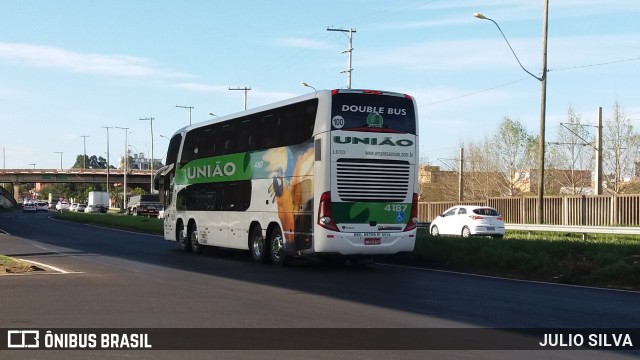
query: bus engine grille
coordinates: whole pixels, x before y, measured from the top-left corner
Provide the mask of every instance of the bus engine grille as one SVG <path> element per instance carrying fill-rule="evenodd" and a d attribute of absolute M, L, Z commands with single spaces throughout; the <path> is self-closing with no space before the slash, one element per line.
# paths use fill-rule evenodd
<path fill-rule="evenodd" d="M 338 195 L 342 201 L 357 202 L 401 202 L 406 200 L 411 182 L 412 171 L 410 163 L 406 161 L 385 160 L 371 159 L 338 159 L 336 165 L 336 171 Z"/>

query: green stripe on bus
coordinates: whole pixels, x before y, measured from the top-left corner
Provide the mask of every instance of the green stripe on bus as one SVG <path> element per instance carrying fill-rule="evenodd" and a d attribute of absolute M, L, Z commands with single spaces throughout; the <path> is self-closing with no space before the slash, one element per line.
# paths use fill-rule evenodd
<path fill-rule="evenodd" d="M 381 203 L 359 202 L 332 202 L 332 213 L 336 223 L 367 223 L 374 221 L 380 224 L 406 224 L 409 219 L 411 210 L 411 203 Z"/>

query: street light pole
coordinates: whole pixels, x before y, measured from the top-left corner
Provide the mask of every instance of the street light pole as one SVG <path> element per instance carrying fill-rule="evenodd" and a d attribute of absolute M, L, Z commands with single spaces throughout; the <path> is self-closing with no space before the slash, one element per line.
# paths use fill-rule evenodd
<path fill-rule="evenodd" d="M 127 183 L 128 161 L 128 129 L 130 128 L 124 127 L 116 127 L 116 128 L 125 130 L 125 151 L 124 156 L 123 179 L 123 209 L 126 213 L 127 205 Z"/>
<path fill-rule="evenodd" d="M 138 120 L 146 121 L 150 121 L 151 137 L 151 157 L 150 168 L 151 172 L 150 179 L 151 177 L 150 186 L 150 193 L 153 194 L 153 168 L 154 154 L 153 149 L 154 151 L 153 140 L 153 123 L 154 117 L 148 117 L 146 118 L 141 118 Z"/>
<path fill-rule="evenodd" d="M 83 137 L 83 146 L 84 144 L 83 151 L 84 149 L 83 158 L 83 169 L 86 169 L 86 138 L 91 136 L 85 135 L 80 135 L 80 137 Z"/>
<path fill-rule="evenodd" d="M 53 152 L 59 154 L 60 156 L 60 170 L 64 169 L 63 168 L 62 161 L 62 156 L 63 152 Z"/>
<path fill-rule="evenodd" d="M 107 163 L 106 182 L 106 188 L 108 195 L 109 193 L 109 173 L 110 169 L 109 156 L 110 158 L 109 149 L 109 129 L 113 127 L 107 126 L 101 126 L 106 129 L 107 133 Z"/>
<path fill-rule="evenodd" d="M 539 136 L 539 146 L 538 169 L 537 173 L 538 181 L 538 201 L 537 224 L 544 224 L 544 192 L 545 160 L 545 133 L 546 111 L 547 63 L 548 13 L 548 0 L 544 0 L 543 31 L 542 56 L 542 67 L 541 76 L 537 76 L 528 71 L 521 63 L 506 37 L 497 22 L 492 19 L 486 17 L 480 13 L 475 13 L 474 16 L 480 19 L 488 20 L 494 23 L 501 33 L 508 45 L 521 68 L 530 75 L 541 82 L 541 98 L 540 113 Z"/>
<path fill-rule="evenodd" d="M 184 108 L 188 110 L 189 112 L 189 125 L 193 124 L 192 123 L 192 108 L 193 110 L 194 106 L 186 106 L 176 105 L 177 108 Z"/>

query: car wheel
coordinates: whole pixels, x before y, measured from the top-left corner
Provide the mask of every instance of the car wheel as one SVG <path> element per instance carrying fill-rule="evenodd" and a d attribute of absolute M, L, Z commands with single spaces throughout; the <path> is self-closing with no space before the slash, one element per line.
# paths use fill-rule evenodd
<path fill-rule="evenodd" d="M 438 236 L 440 235 L 439 230 L 437 226 L 438 225 L 434 225 L 433 227 L 432 225 L 431 231 L 431 235 L 434 236 Z"/>
<path fill-rule="evenodd" d="M 197 226 L 195 222 L 192 222 L 190 227 L 189 225 L 189 235 L 188 239 L 189 239 L 192 250 L 195 253 L 202 253 L 202 246 L 199 242 L 198 237 L 198 231 Z"/>
<path fill-rule="evenodd" d="M 287 262 L 287 258 L 285 252 L 285 240 L 283 236 L 282 232 L 278 226 L 272 232 L 269 240 L 270 252 L 270 257 L 273 264 L 279 266 L 284 266 Z"/>
<path fill-rule="evenodd" d="M 259 263 L 265 263 L 269 259 L 267 242 L 264 237 L 263 237 L 259 226 L 255 226 L 251 228 L 250 237 L 250 248 L 253 260 Z"/>
<path fill-rule="evenodd" d="M 176 232 L 176 236 L 178 241 L 179 246 L 182 250 L 186 252 L 190 252 L 192 251 L 190 242 L 188 240 L 186 231 L 184 227 L 184 225 L 181 220 L 177 226 Z"/>
<path fill-rule="evenodd" d="M 470 237 L 471 233 L 469 228 L 466 226 L 464 226 L 461 234 L 463 238 L 467 238 Z"/>

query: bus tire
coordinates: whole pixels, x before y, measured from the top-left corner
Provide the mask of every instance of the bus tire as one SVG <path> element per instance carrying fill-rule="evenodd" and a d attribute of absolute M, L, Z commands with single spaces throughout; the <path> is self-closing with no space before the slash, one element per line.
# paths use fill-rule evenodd
<path fill-rule="evenodd" d="M 253 226 L 250 231 L 249 240 L 250 241 L 249 246 L 252 255 L 252 259 L 256 262 L 261 263 L 266 263 L 270 259 L 269 252 L 269 247 L 267 246 L 267 242 L 263 236 L 261 230 L 259 226 Z"/>
<path fill-rule="evenodd" d="M 188 238 L 192 251 L 195 253 L 201 254 L 202 252 L 202 248 L 203 246 L 199 243 L 198 234 L 198 230 L 195 221 L 191 221 L 188 227 L 188 234 L 189 234 Z"/>
<path fill-rule="evenodd" d="M 273 264 L 277 266 L 284 266 L 287 262 L 287 258 L 285 252 L 285 240 L 281 230 L 277 225 L 271 232 L 269 239 L 270 257 Z"/>
<path fill-rule="evenodd" d="M 192 251 L 190 242 L 188 240 L 187 234 L 184 225 L 182 221 L 181 220 L 177 223 L 176 230 L 176 238 L 178 242 L 180 249 L 186 252 L 190 252 Z"/>

